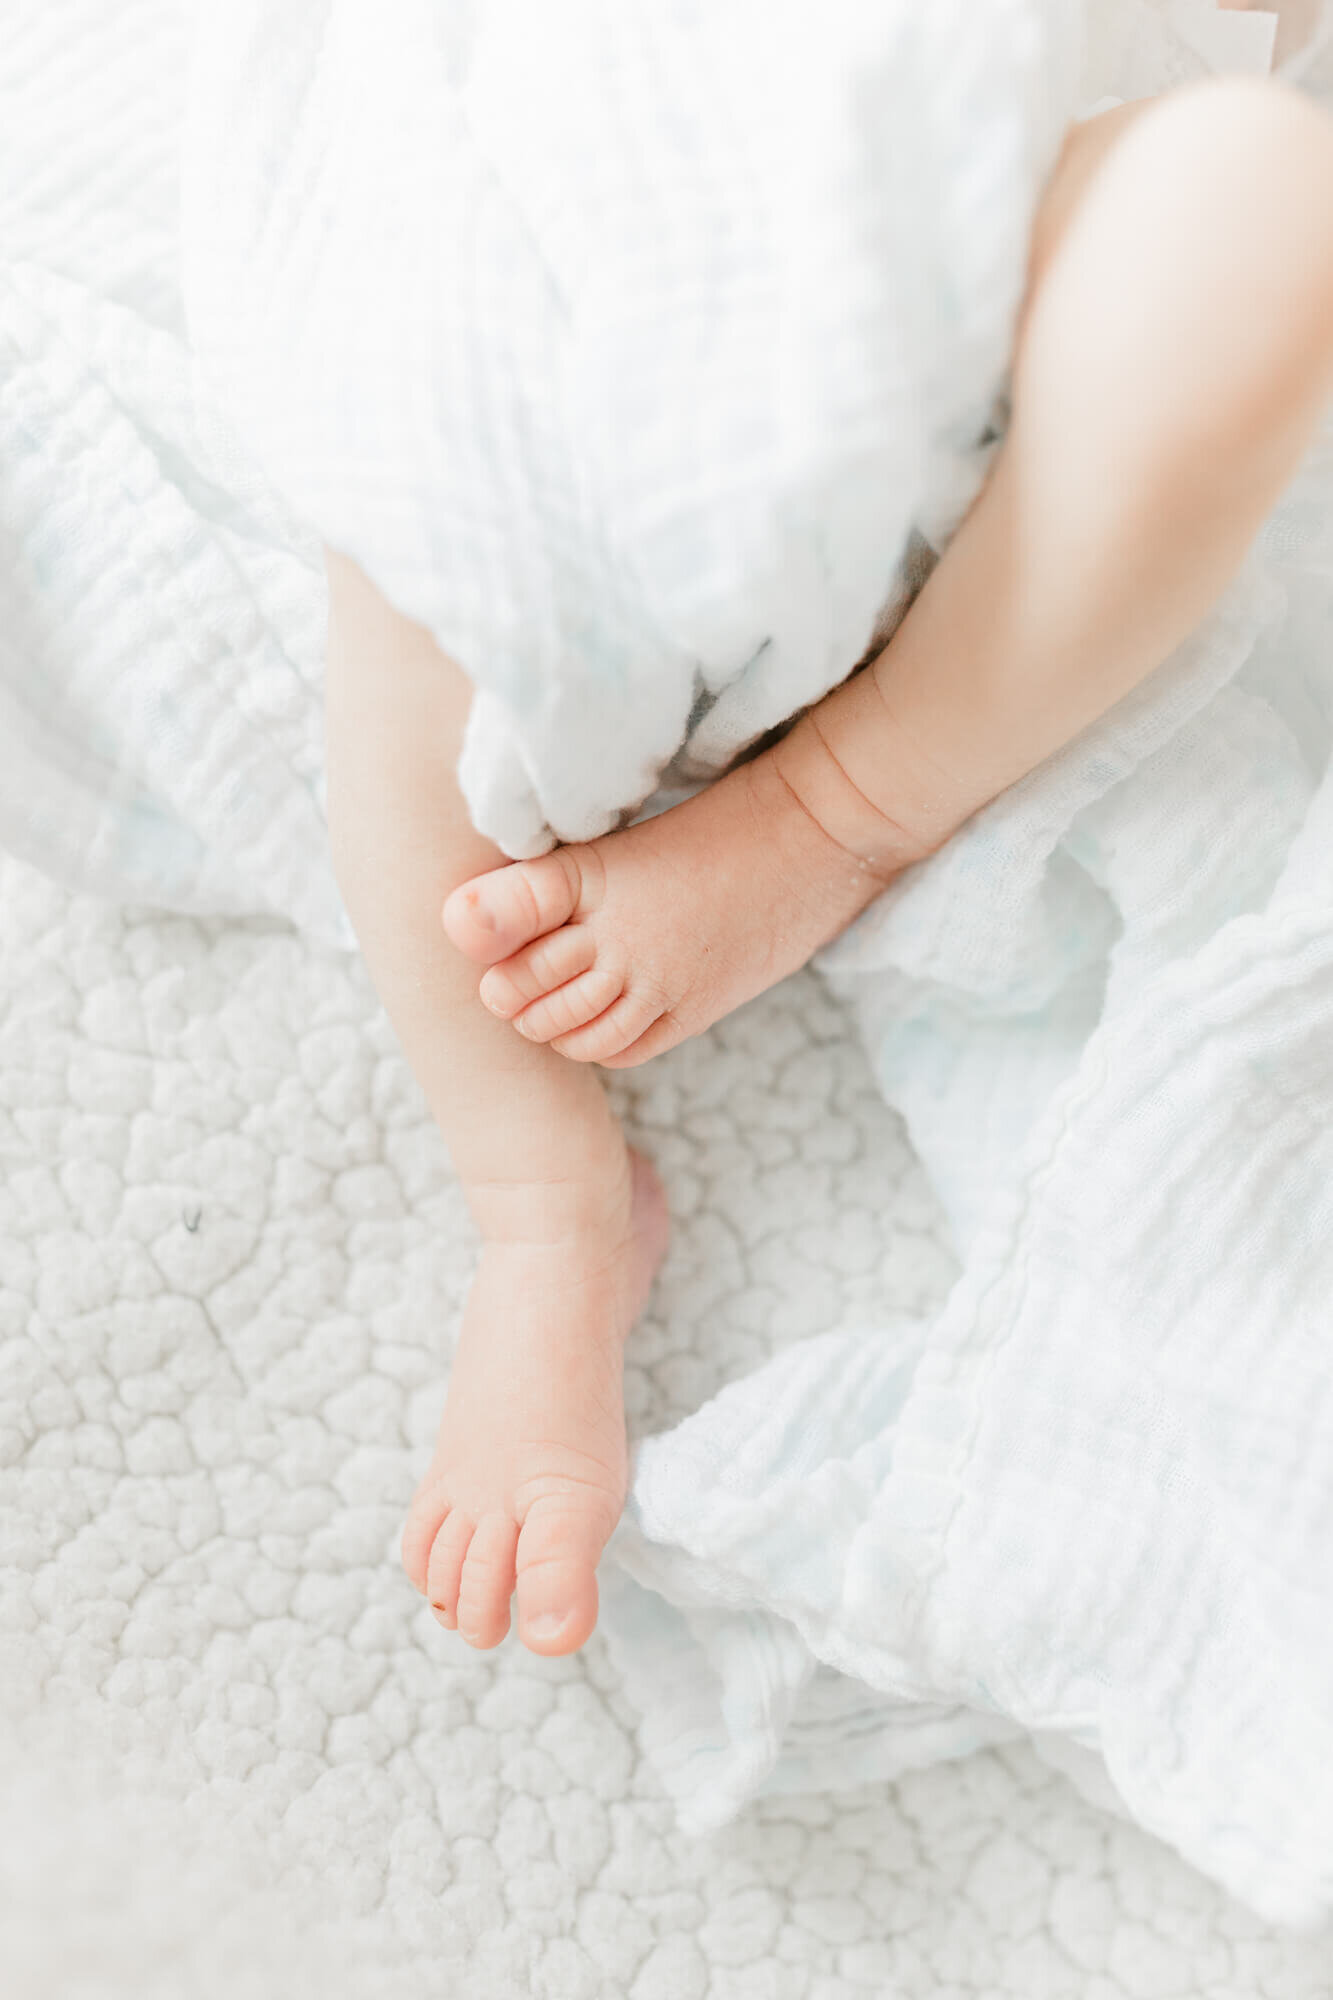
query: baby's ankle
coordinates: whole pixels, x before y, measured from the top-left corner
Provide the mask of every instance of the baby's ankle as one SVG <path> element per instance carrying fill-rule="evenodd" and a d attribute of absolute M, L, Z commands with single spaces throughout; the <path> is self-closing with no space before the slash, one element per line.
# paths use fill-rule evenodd
<path fill-rule="evenodd" d="M 622 1143 L 618 1153 L 577 1174 L 468 1184 L 464 1191 L 485 1245 L 496 1247 L 552 1247 L 577 1241 L 606 1243 L 628 1238 L 631 1226 L 633 1184 L 628 1151 Z"/>
<path fill-rule="evenodd" d="M 769 754 L 784 785 L 828 843 L 865 878 L 867 899 L 933 850 L 954 827 L 951 817 L 941 817 L 938 779 L 933 773 L 925 776 L 903 752 L 877 708 L 869 702 L 865 676 L 857 676 L 858 685 L 847 684 L 806 715 Z M 851 768 L 867 764 L 874 776 L 858 769 L 859 783 Z"/>

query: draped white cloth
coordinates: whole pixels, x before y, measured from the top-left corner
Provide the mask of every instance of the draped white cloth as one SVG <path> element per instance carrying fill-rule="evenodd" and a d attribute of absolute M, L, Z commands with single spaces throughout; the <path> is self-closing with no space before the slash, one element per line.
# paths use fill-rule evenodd
<path fill-rule="evenodd" d="M 1080 10 L 1045 0 L 831 0 L 740 0 L 631 9 L 607 0 L 497 0 L 483 9 L 405 0 L 372 11 L 353 0 L 304 0 L 277 11 L 256 0 L 215 11 L 198 36 L 185 179 L 186 297 L 202 378 L 223 400 L 285 493 L 463 665 L 479 688 L 460 771 L 475 821 L 512 856 L 604 832 L 644 801 L 684 742 L 686 771 L 704 776 L 848 674 L 870 641 L 915 518 L 932 518 L 974 481 L 977 447 L 1004 376 L 1035 197 L 1077 100 Z"/>

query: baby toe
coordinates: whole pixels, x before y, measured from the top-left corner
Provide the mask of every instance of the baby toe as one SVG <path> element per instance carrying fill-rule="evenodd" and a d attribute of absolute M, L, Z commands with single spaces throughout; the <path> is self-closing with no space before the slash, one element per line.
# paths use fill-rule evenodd
<path fill-rule="evenodd" d="M 598 965 L 522 1009 L 513 1024 L 524 1037 L 535 1042 L 549 1042 L 595 1020 L 618 1000 L 623 989 L 623 974 L 611 968 Z"/>
<path fill-rule="evenodd" d="M 518 1539 L 516 1584 L 520 1635 L 525 1645 L 536 1653 L 551 1656 L 572 1652 L 583 1644 L 595 1628 L 598 1608 L 597 1563 L 614 1524 L 614 1517 L 603 1519 L 600 1509 L 579 1510 L 558 1499 L 533 1503 Z"/>
<path fill-rule="evenodd" d="M 475 961 L 489 966 L 509 957 L 533 939 L 568 922 L 578 906 L 581 888 L 580 869 L 571 849 L 558 848 L 537 861 L 517 863 L 491 870 L 459 885 L 445 901 L 442 916 L 445 931 L 455 946 Z"/>
<path fill-rule="evenodd" d="M 483 1516 L 471 1541 L 462 1567 L 457 1604 L 457 1627 L 462 1637 L 475 1648 L 488 1649 L 499 1644 L 509 1630 L 509 1604 L 515 1584 L 515 1554 L 519 1531 L 517 1523 L 509 1515 L 494 1513 Z"/>
<path fill-rule="evenodd" d="M 602 1056 L 596 1059 L 605 1067 L 614 1070 L 633 1068 L 679 1045 L 686 1037 L 686 1032 L 670 1012 L 662 1014 L 635 1040 L 627 1044 L 619 1053 Z"/>
<path fill-rule="evenodd" d="M 645 1034 L 663 1014 L 661 1006 L 649 997 L 627 991 L 601 1014 L 584 1025 L 558 1035 L 551 1043 L 557 1052 L 572 1060 L 602 1062 L 628 1049 Z"/>
<path fill-rule="evenodd" d="M 429 1478 L 422 1482 L 412 1500 L 404 1526 L 400 1546 L 400 1554 L 403 1567 L 414 1587 L 424 1595 L 427 1589 L 427 1572 L 432 1545 L 449 1510 L 449 1502 L 440 1483 L 431 1483 Z"/>
<path fill-rule="evenodd" d="M 475 1522 L 460 1509 L 454 1509 L 447 1515 L 436 1536 L 431 1549 L 427 1570 L 426 1595 L 439 1621 L 451 1630 L 456 1626 L 460 1575 L 475 1529 Z"/>
<path fill-rule="evenodd" d="M 488 969 L 479 983 L 478 995 L 491 1012 L 504 1019 L 511 1019 L 526 1006 L 588 970 L 596 960 L 597 946 L 590 928 L 577 924 L 568 924 L 537 939 L 509 959 Z"/>

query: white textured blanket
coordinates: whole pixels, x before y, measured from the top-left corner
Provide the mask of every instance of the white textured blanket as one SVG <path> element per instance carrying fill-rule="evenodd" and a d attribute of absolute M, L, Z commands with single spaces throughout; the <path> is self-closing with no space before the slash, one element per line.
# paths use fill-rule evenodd
<path fill-rule="evenodd" d="M 911 1205 L 856 1165 L 859 1125 L 837 1105 L 831 1019 L 776 998 L 633 1084 L 640 1131 L 669 1171 L 688 1269 L 662 1303 L 721 1360 L 670 1370 L 671 1405 L 642 1401 L 632 1504 L 604 1568 L 604 1631 L 687 1826 L 715 1821 L 764 1784 L 817 1790 L 897 1773 L 1019 1732 L 1278 1922 L 1316 1923 L 1329 1911 L 1330 1805 L 1308 1776 L 1330 1734 L 1333 1428 L 1328 1384 L 1329 988 L 1329 477 L 1314 458 L 1224 615 L 1140 698 L 992 810 L 871 913 L 825 961 L 862 1012 L 874 1063 L 944 1198 L 963 1271 L 947 1300 L 827 1286 L 829 1274 L 880 1270 Z M 320 1667 L 320 1632 L 375 1653 L 375 1619 L 349 1573 L 391 1571 L 395 1431 L 374 1429 L 408 1321 L 430 1339 L 391 1277 L 404 1231 L 433 1224 L 466 1260 L 458 1219 L 391 1134 L 424 1129 L 350 1059 L 361 1014 L 344 1009 L 347 1060 L 275 1032 L 264 1055 L 265 984 L 237 1030 L 217 996 L 181 1011 L 166 964 L 197 932 L 130 925 L 124 956 L 57 928 L 54 962 L 23 992 L 7 1078 L 16 1505 L 9 1686 L 24 1702 L 63 1662 L 69 1684 L 139 1709 L 153 1741 L 169 1742 L 173 1702 L 257 1821 L 350 1761 L 349 1812 L 380 1769 L 386 1828 L 409 1800 L 450 1838 L 438 1763 L 423 1792 L 396 1758 L 426 1711 L 374 1720 L 377 1679 Z M 134 66 L 107 25 L 71 5 L 7 30 L 8 145 L 64 123 L 72 183 L 36 202 L 31 176 L 3 176 L 8 263 L 0 268 L 6 838 L 21 851 L 98 889 L 194 908 L 288 912 L 315 938 L 346 939 L 320 848 L 316 546 L 191 388 L 170 274 L 173 9 L 143 7 Z M 900 1958 L 830 1959 L 804 1982 L 728 1983 L 724 1943 L 691 1957 L 677 1919 L 664 1957 L 647 1941 L 629 1969 L 640 1992 L 815 1992 L 817 1979 L 911 1979 Z M 595 1919 L 591 1967 L 555 1953 L 534 1992 L 618 1991 Z M 392 1871 L 439 1846 L 423 1826 L 374 1863 L 413 1925 L 436 1896 Z M 315 1583 L 250 1600 L 251 1528 L 281 1571 L 333 1578 L 328 1610 Z M 434 1937 L 491 1936 L 464 1832 L 456 1914 Z M 270 1514 L 282 1488 L 327 1490 L 340 1524 L 319 1560 L 320 1507 Z M 410 1213 L 381 1235 L 380 1149 L 402 1180 Z M 552 1837 L 499 1828 L 518 1883 Z M 207 1386 L 226 1368 L 277 1385 L 275 1406 Z M 286 1647 L 316 1721 L 283 1721 Z M 201 1243 L 209 1186 L 228 1189 L 220 1239 Z M 383 1305 L 385 1347 L 361 1354 L 356 1326 Z M 354 1884 L 357 1835 L 339 1826 L 339 1879 Z M 223 983 L 279 946 L 247 937 Z M 60 1050 L 51 1076 L 22 1007 Z M 144 77 L 158 75 L 160 122 L 144 118 Z M 309 1810 L 339 1823 L 336 1779 Z M 94 177 L 136 135 L 122 179 Z M 274 1130 L 276 1175 L 249 1142 Z M 345 1420 L 357 1450 L 320 1453 Z M 270 1216 L 291 1253 L 261 1254 Z M 108 211 L 84 216 L 87 185 L 105 189 Z"/>

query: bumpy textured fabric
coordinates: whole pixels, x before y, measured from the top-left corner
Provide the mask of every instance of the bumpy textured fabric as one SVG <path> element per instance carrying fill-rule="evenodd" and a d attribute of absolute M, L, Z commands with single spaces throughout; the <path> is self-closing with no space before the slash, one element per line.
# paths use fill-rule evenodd
<path fill-rule="evenodd" d="M 189 22 L 171 0 L 136 0 L 95 29 L 84 6 L 64 0 L 52 7 L 11 6 L 0 20 L 0 843 L 80 889 L 188 910 L 285 914 L 328 942 L 352 941 L 324 856 L 321 689 L 324 610 L 319 541 L 263 475 L 217 410 L 195 397 L 182 308 L 178 232 L 179 149 Z"/>
<path fill-rule="evenodd" d="M 934 29 L 892 9 L 861 73 L 851 10 L 812 10 L 810 190 L 790 174 L 793 296 L 812 317 L 773 336 L 774 291 L 695 158 L 701 132 L 666 115 L 731 79 L 714 121 L 734 127 L 745 76 L 718 16 L 715 67 L 682 80 L 658 9 L 637 55 L 623 9 L 607 27 L 609 55 L 661 116 L 644 130 L 673 181 L 629 180 L 572 146 L 590 177 L 572 213 L 543 209 L 550 188 L 505 179 L 528 155 L 504 83 L 540 60 L 568 94 L 594 87 L 537 23 L 530 38 L 489 39 L 504 10 L 394 9 L 400 29 L 459 25 L 412 73 L 357 41 L 354 9 L 243 7 L 201 22 L 195 72 L 235 113 L 227 129 L 187 123 L 186 216 L 201 216 L 209 129 L 227 157 L 206 237 L 186 234 L 202 364 L 191 372 L 175 266 L 169 123 L 87 81 L 69 143 L 107 199 L 105 215 L 51 217 L 32 174 L 6 172 L 0 387 L 5 837 L 32 858 L 98 888 L 193 908 L 284 910 L 314 933 L 340 934 L 320 831 L 317 691 L 322 601 L 316 534 L 349 549 L 446 643 L 484 625 L 505 641 L 482 663 L 494 730 L 469 741 L 472 797 L 538 845 L 582 805 L 579 756 L 547 769 L 544 744 L 603 744 L 601 824 L 638 801 L 691 723 L 695 774 L 848 669 L 894 587 L 899 538 L 914 518 L 940 535 L 977 475 L 1034 176 L 1053 141 L 1073 16 L 1029 7 L 974 9 L 895 136 L 845 85 L 863 72 L 876 107 L 894 101 L 889 46 L 924 64 Z M 1333 1909 L 1333 1806 L 1310 1778 L 1333 1750 L 1333 1415 L 1327 1393 L 1333 916 L 1327 860 L 1333 828 L 1333 472 L 1322 440 L 1219 614 L 1149 684 L 892 890 L 822 960 L 861 1015 L 873 1061 L 946 1202 L 964 1269 L 944 1312 L 925 1324 L 834 1331 L 798 1346 L 635 1453 L 631 1502 L 603 1567 L 604 1622 L 686 1825 L 719 1824 L 755 1791 L 858 1783 L 1025 1730 L 1063 1768 L 1275 1919 L 1308 1923 Z M 1079 101 L 1136 94 L 1228 64 L 1261 66 L 1271 22 L 1128 2 L 1096 12 Z M 856 260 L 812 225 L 856 135 L 902 169 L 935 218 L 928 244 L 888 192 L 877 223 L 922 250 L 926 265 L 844 322 L 821 286 Z M 340 326 L 333 222 L 372 234 L 383 303 L 410 280 L 441 313 L 399 329 L 410 392 L 384 399 L 382 332 L 366 275 L 350 327 Z M 718 541 L 692 542 L 680 487 L 637 484 L 627 448 L 685 449 L 720 436 L 752 486 L 714 495 Z M 492 344 L 443 382 L 429 370 L 448 283 L 412 234 L 426 193 Z M 698 331 L 688 380 L 660 384 L 681 439 L 624 420 L 654 408 L 627 363 L 657 340 L 664 298 Z M 639 635 L 680 678 L 672 728 L 613 762 Z M 476 147 L 423 190 L 412 178 L 432 81 L 475 98 Z M 422 522 L 394 467 L 445 439 L 468 445 L 457 515 Z M 758 394 L 786 370 L 794 429 L 768 444 L 723 389 L 746 327 Z M 794 79 L 762 67 L 752 155 L 702 153 L 719 176 L 772 169 Z M 856 407 L 885 352 L 922 371 L 915 433 Z M 323 462 L 288 462 L 292 338 L 327 417 Z M 595 250 L 638 243 L 645 318 L 592 284 Z M 297 120 L 240 84 L 246 51 L 310 79 Z M 593 680 L 575 717 L 541 675 L 582 622 Z M 410 596 L 457 533 L 478 558 L 447 603 Z M 995 286 L 981 320 L 932 318 L 950 269 Z M 572 297 L 592 298 L 601 372 L 563 342 Z M 351 53 L 365 57 L 338 148 L 321 122 Z M 259 357 L 234 410 L 219 403 L 227 352 Z M 1326 32 L 1291 74 L 1332 95 Z M 209 294 L 250 223 L 258 261 Z M 685 275 L 703 234 L 717 318 Z M 0 126 L 20 168 L 40 119 Z M 952 325 L 978 344 L 928 350 L 922 327 Z M 821 339 L 844 342 L 844 369 L 815 370 Z M 843 439 L 846 464 L 805 457 L 824 435 Z M 413 411 L 423 395 L 440 419 L 422 440 Z M 271 296 L 270 342 L 245 322 Z M 878 467 L 894 489 L 858 511 Z M 751 619 L 766 582 L 775 617 Z M 23 32 L 57 33 L 58 8 Z"/>

